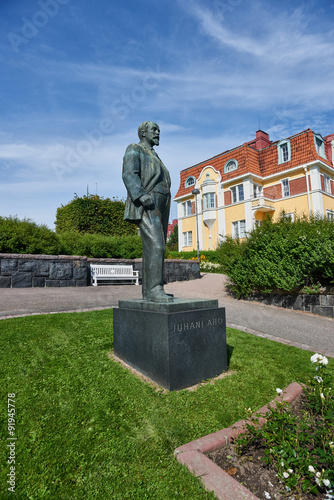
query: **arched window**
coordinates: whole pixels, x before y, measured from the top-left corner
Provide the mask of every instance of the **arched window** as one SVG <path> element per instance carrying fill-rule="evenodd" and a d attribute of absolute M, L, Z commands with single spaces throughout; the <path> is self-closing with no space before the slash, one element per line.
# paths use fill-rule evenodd
<path fill-rule="evenodd" d="M 236 160 L 232 159 L 227 161 L 224 167 L 224 173 L 228 173 L 233 171 L 237 169 L 238 167 L 238 162 Z"/>
<path fill-rule="evenodd" d="M 193 176 L 191 176 L 187 178 L 185 182 L 185 186 L 186 188 L 195 185 L 195 177 Z"/>

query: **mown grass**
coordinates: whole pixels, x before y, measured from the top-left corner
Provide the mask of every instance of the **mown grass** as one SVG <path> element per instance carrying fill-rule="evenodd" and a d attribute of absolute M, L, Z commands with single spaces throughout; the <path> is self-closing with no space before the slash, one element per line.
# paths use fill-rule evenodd
<path fill-rule="evenodd" d="M 120 365 L 107 357 L 107 352 L 112 350 L 112 310 L 27 317 L 0 321 L 1 449 L 0 498 L 12 498 L 14 494 L 7 491 L 8 469 L 7 393 L 16 393 L 16 498 L 23 499 L 191 499 L 214 498 L 202 488 L 201 483 L 176 461 L 172 452 L 177 446 L 230 425 L 246 415 L 245 408 L 257 409 L 276 396 L 276 387 L 283 388 L 293 381 L 303 381 L 309 372 L 309 360 L 311 353 L 231 329 L 227 331 L 230 366 L 236 373 L 210 385 L 201 386 L 196 392 L 183 391 L 169 393 L 157 392 L 149 385 L 139 380 Z"/>

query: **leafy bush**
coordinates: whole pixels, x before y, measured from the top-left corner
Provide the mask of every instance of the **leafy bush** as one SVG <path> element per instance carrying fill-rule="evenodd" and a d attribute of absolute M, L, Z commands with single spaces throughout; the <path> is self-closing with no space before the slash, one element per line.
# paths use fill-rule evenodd
<path fill-rule="evenodd" d="M 117 237 L 106 236 L 99 234 L 81 234 L 80 232 L 68 232 L 62 233 L 58 236 L 62 246 L 62 253 L 69 255 L 74 255 L 98 258 L 123 258 L 125 259 L 142 258 L 142 244 L 141 239 L 138 235 Z"/>
<path fill-rule="evenodd" d="M 230 278 L 233 283 L 232 289 L 238 297 L 247 296 L 253 291 L 260 291 L 266 293 L 276 290 L 291 292 L 302 290 L 306 293 L 318 290 L 320 286 L 326 286 L 334 283 L 334 224 L 330 220 L 314 217 L 310 221 L 305 217 L 298 218 L 292 223 L 283 213 L 279 221 L 274 224 L 269 218 L 251 232 L 247 240 L 242 242 L 228 238 L 220 246 L 217 252 L 224 271 Z"/>
<path fill-rule="evenodd" d="M 134 224 L 124 221 L 123 216 L 124 216 L 125 204 L 122 200 L 99 197 L 98 195 L 89 195 L 81 197 L 75 195 L 73 200 L 64 206 L 57 209 L 56 220 L 56 232 L 61 233 L 71 231 L 76 231 L 83 233 L 101 234 L 111 236 L 118 236 L 133 235 L 137 233 L 137 228 Z"/>
<path fill-rule="evenodd" d="M 7 253 L 34 254 L 41 254 L 56 255 L 61 253 L 61 244 L 56 234 L 45 225 L 39 225 L 28 219 L 19 220 L 17 217 L 0 217 L 0 253 Z"/>

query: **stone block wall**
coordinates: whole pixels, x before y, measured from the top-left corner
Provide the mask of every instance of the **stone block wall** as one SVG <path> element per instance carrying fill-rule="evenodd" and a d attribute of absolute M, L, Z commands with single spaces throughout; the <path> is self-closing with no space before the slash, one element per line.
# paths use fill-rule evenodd
<path fill-rule="evenodd" d="M 37 255 L 15 254 L 0 254 L 0 288 L 13 288 L 42 287 L 87 286 L 87 259 L 84 257 L 60 256 Z"/>
<path fill-rule="evenodd" d="M 261 302 L 267 305 L 273 305 L 279 307 L 308 312 L 327 317 L 334 318 L 334 294 L 304 295 L 266 294 L 255 294 L 247 299 Z"/>
<path fill-rule="evenodd" d="M 52 287 L 69 287 L 86 286 L 90 285 L 90 263 L 128 264 L 133 265 L 134 270 L 139 270 L 141 280 L 142 263 L 141 259 L 126 260 L 124 259 L 93 259 L 84 257 L 72 256 L 58 256 L 19 254 L 0 254 L 0 288 Z M 182 281 L 200 278 L 200 272 L 199 263 L 195 261 L 175 260 L 165 260 L 165 282 Z"/>

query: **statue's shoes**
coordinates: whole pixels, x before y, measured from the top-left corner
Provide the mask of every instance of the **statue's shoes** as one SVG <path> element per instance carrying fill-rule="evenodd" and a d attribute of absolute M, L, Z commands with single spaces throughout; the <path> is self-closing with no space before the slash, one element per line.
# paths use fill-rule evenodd
<path fill-rule="evenodd" d="M 147 300 L 152 302 L 163 303 L 173 302 L 173 299 L 174 297 L 175 296 L 166 294 L 164 291 L 159 291 L 153 294 L 149 294 L 147 297 Z"/>

